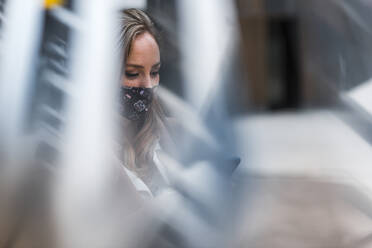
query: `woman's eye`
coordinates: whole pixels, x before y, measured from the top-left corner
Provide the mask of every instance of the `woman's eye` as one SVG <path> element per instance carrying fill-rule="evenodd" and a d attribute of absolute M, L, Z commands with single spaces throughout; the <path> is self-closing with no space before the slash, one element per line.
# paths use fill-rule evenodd
<path fill-rule="evenodd" d="M 140 73 L 135 73 L 125 72 L 126 77 L 131 78 L 136 78 L 139 74 Z"/>
<path fill-rule="evenodd" d="M 151 72 L 151 76 L 156 77 L 158 74 L 159 76 L 159 71 L 153 71 L 155 72 Z"/>

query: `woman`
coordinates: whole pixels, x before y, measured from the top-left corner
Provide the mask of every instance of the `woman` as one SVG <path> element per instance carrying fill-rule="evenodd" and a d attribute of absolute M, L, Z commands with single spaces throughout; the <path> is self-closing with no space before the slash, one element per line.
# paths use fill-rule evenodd
<path fill-rule="evenodd" d="M 158 33 L 153 22 L 145 12 L 137 9 L 128 9 L 123 12 L 121 22 L 120 44 L 123 55 L 123 65 L 120 94 L 121 110 L 122 119 L 124 127 L 121 143 L 122 153 L 122 159 L 125 169 L 138 191 L 151 196 L 157 194 L 167 183 L 165 172 L 156 158 L 155 154 L 155 150 L 159 148 L 159 142 L 161 134 L 165 129 L 165 116 L 158 99 L 155 89 L 159 84 L 159 72 L 161 64 Z"/>

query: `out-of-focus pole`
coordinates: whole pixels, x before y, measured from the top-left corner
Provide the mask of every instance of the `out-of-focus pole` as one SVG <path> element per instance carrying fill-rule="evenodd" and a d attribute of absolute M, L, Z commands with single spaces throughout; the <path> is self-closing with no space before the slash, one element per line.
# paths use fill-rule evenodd
<path fill-rule="evenodd" d="M 3 245 L 9 247 L 18 238 L 23 226 L 27 207 L 23 197 L 25 195 L 30 199 L 31 197 L 25 193 L 21 196 L 18 192 L 25 188 L 24 181 L 24 172 L 29 164 L 30 146 L 26 139 L 25 121 L 27 117 L 27 112 L 31 95 L 33 78 L 37 65 L 35 62 L 39 50 L 42 24 L 43 18 L 43 6 L 41 0 L 32 0 L 28 1 L 16 0 L 9 0 L 5 2 L 2 1 L 1 26 L 0 67 L 0 187 L 0 239 Z"/>
<path fill-rule="evenodd" d="M 61 176 L 56 194 L 56 209 L 59 247 L 109 247 L 113 245 L 112 226 L 109 209 L 110 205 L 105 199 L 109 193 L 106 189 L 110 167 L 110 154 L 111 148 L 110 144 L 114 126 L 112 125 L 115 95 L 114 90 L 117 80 L 117 60 L 114 55 L 115 41 L 114 27 L 115 23 L 115 17 L 114 0 L 105 1 L 95 0 L 89 1 L 79 0 L 74 2 L 74 13 L 68 13 L 76 18 L 71 50 L 71 82 L 70 93 L 66 110 L 66 124 L 64 144 L 61 153 Z"/>
<path fill-rule="evenodd" d="M 179 11 L 180 21 L 181 48 L 184 55 L 183 66 L 183 74 L 187 83 L 185 87 L 186 96 L 189 103 L 198 110 L 202 111 L 207 108 L 209 103 L 223 83 L 223 76 L 226 72 L 230 62 L 232 52 L 235 47 L 237 38 L 236 23 L 236 15 L 233 1 L 225 0 L 220 0 L 216 1 L 210 0 L 203 1 L 191 0 L 183 0 L 177 2 Z"/>
<path fill-rule="evenodd" d="M 23 157 L 26 150 L 22 140 L 23 136 L 26 114 L 32 87 L 31 83 L 35 72 L 36 65 L 35 61 L 40 43 L 43 5 L 41 0 L 32 0 L 28 1 L 16 0 L 12 0 L 7 2 L 5 13 L 6 19 L 2 36 L 0 68 L 0 136 L 1 134 L 0 148 L 2 156 L 2 166 L 13 167 L 15 161 Z"/>
<path fill-rule="evenodd" d="M 119 74 L 119 53 L 115 31 L 118 24 L 118 8 L 117 1 L 111 0 L 107 1 L 97 0 L 88 1 L 82 0 L 76 0 L 74 6 L 74 12 L 67 15 L 72 17 L 74 30 L 71 42 L 71 74 L 68 103 L 65 110 L 66 116 L 66 125 L 61 153 L 61 176 L 58 183 L 55 202 L 59 247 L 115 247 L 126 242 L 123 237 L 125 233 L 124 226 L 133 226 L 117 216 L 125 216 L 125 207 L 119 208 L 117 199 L 113 196 L 113 192 L 119 189 L 111 188 L 112 182 L 112 175 L 116 173 L 116 178 L 120 176 L 120 171 L 115 171 L 112 142 L 116 130 L 113 122 L 115 113 Z M 128 204 L 133 204 L 133 197 L 121 195 Z"/>

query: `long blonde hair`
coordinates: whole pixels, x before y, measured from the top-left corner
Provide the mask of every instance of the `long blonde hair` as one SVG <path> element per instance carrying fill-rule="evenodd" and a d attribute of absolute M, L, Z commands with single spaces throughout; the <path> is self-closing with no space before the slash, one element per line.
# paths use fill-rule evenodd
<path fill-rule="evenodd" d="M 147 113 L 144 120 L 138 121 L 122 120 L 126 123 L 122 139 L 123 155 L 122 159 L 126 167 L 134 172 L 146 182 L 152 174 L 154 168 L 153 156 L 155 148 L 165 124 L 165 115 L 159 102 L 157 95 L 155 90 L 154 96 L 150 110 Z M 147 32 L 153 36 L 159 45 L 159 40 L 158 33 L 153 22 L 145 12 L 137 9 L 128 9 L 122 12 L 120 40 L 120 44 L 123 57 L 123 69 L 125 66 L 124 62 L 125 62 L 130 53 L 132 43 L 137 35 Z"/>

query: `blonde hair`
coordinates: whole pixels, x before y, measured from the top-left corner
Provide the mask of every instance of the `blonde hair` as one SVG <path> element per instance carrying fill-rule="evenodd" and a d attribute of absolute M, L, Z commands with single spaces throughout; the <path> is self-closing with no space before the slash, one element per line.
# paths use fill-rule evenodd
<path fill-rule="evenodd" d="M 154 150 L 159 139 L 161 131 L 164 128 L 165 116 L 155 91 L 154 96 L 150 110 L 147 113 L 143 121 L 134 121 L 126 120 L 127 124 L 123 133 L 122 145 L 123 149 L 123 155 L 122 159 L 126 167 L 136 173 L 143 180 L 148 182 L 152 175 L 155 167 L 153 159 Z M 136 9 L 126 9 L 122 14 L 120 40 L 120 45 L 123 56 L 123 69 L 126 67 L 124 63 L 130 53 L 132 43 L 138 35 L 147 32 L 153 36 L 158 44 L 159 45 L 158 33 L 150 17 L 143 11 Z"/>

